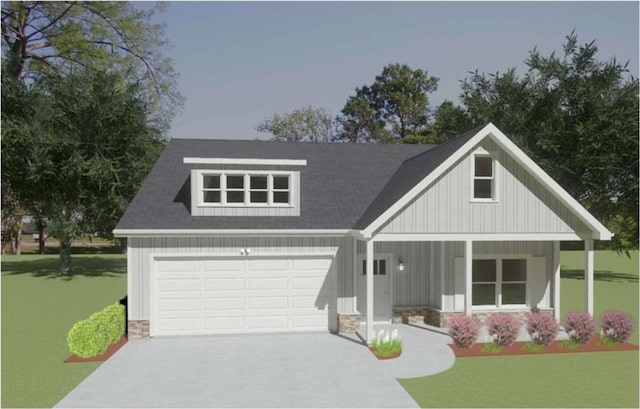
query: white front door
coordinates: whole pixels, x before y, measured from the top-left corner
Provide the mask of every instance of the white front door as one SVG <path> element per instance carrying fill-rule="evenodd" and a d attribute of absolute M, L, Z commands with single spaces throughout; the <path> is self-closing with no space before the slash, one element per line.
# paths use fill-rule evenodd
<path fill-rule="evenodd" d="M 392 316 L 391 285 L 391 255 L 381 255 L 374 258 L 374 321 L 379 322 L 389 322 Z M 361 256 L 358 261 L 358 309 L 361 314 L 361 320 L 366 320 L 366 260 Z"/>

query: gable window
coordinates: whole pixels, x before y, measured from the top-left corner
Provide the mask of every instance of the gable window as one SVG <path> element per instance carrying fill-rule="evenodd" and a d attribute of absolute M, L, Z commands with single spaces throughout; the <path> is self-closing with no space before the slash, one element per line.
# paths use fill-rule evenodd
<path fill-rule="evenodd" d="M 259 173 L 228 173 L 202 172 L 200 177 L 201 189 L 201 205 L 252 206 L 291 206 L 291 174 L 263 172 Z"/>
<path fill-rule="evenodd" d="M 504 259 L 474 259 L 472 265 L 472 305 L 477 306 L 486 306 L 497 307 L 513 305 L 526 305 L 527 281 L 527 259 Z"/>
<path fill-rule="evenodd" d="M 474 155 L 474 162 L 473 187 L 473 200 L 495 200 L 495 178 L 494 161 L 490 155 Z"/>
<path fill-rule="evenodd" d="M 387 271 L 386 266 L 386 259 L 375 259 L 373 263 L 373 269 L 374 267 L 373 275 L 386 275 Z M 366 275 L 366 260 L 362 260 L 362 275 Z"/>

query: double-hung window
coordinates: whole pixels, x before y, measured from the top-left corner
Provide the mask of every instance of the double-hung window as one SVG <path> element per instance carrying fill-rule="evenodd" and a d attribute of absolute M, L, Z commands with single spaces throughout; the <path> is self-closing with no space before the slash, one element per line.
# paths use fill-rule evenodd
<path fill-rule="evenodd" d="M 491 156 L 483 154 L 477 154 L 473 156 L 474 167 L 473 180 L 473 199 L 480 201 L 492 201 L 496 199 L 495 194 L 495 170 L 494 161 Z"/>
<path fill-rule="evenodd" d="M 256 207 L 267 206 L 290 206 L 292 197 L 291 186 L 291 175 L 287 173 L 249 173 L 231 172 L 227 173 L 219 172 L 202 172 L 201 177 L 201 204 L 206 205 L 235 206 L 252 206 Z"/>
<path fill-rule="evenodd" d="M 477 306 L 499 307 L 513 305 L 526 305 L 527 283 L 527 259 L 498 258 L 496 259 L 474 259 L 472 265 L 472 305 Z"/>

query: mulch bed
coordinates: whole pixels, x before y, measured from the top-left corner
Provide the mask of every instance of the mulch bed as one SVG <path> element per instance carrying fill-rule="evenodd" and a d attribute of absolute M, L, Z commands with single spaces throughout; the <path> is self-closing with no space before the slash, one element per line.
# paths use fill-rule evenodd
<path fill-rule="evenodd" d="M 68 357 L 64 362 L 66 363 L 89 362 L 101 362 L 105 361 L 121 348 L 127 341 L 127 339 L 124 335 L 118 342 L 109 346 L 106 352 L 100 355 L 92 357 L 86 358 L 81 358 L 74 354 Z"/>
<path fill-rule="evenodd" d="M 525 342 L 516 342 L 510 347 L 504 348 L 498 353 L 494 353 L 483 351 L 483 347 L 486 343 L 476 343 L 470 348 L 459 348 L 452 344 L 447 345 L 453 350 L 456 357 L 494 356 L 517 355 L 529 355 L 553 353 L 599 352 L 620 351 L 637 351 L 640 346 L 624 342 L 626 343 L 618 343 L 614 345 L 602 345 L 600 342 L 600 335 L 595 335 L 589 343 L 580 345 L 576 348 L 563 347 L 561 341 L 553 341 L 549 346 L 544 346 L 542 350 L 536 351 L 525 349 Z"/>
<path fill-rule="evenodd" d="M 398 357 L 401 355 L 401 351 L 398 352 L 387 356 L 377 354 L 376 349 L 372 347 L 369 347 L 369 350 L 375 355 L 378 360 L 382 360 L 393 359 Z"/>

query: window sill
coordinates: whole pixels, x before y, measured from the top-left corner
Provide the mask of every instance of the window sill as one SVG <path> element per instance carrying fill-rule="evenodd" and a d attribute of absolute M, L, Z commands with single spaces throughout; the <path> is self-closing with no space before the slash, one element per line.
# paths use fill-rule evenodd
<path fill-rule="evenodd" d="M 471 198 L 470 203 L 475 204 L 499 204 L 500 202 L 499 200 L 487 199 L 472 199 Z"/>
<path fill-rule="evenodd" d="M 197 207 L 204 208 L 234 208 L 238 209 L 245 208 L 262 208 L 266 209 L 279 208 L 293 208 L 294 206 L 290 204 L 270 204 L 272 205 L 264 204 L 226 204 L 204 203 L 199 203 Z"/>
<path fill-rule="evenodd" d="M 512 311 L 516 310 L 519 311 L 524 310 L 528 310 L 532 308 L 525 304 L 519 305 L 515 305 L 502 306 L 500 307 L 487 305 L 477 306 L 472 306 L 472 312 L 486 312 L 507 311 Z"/>

